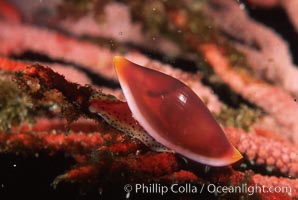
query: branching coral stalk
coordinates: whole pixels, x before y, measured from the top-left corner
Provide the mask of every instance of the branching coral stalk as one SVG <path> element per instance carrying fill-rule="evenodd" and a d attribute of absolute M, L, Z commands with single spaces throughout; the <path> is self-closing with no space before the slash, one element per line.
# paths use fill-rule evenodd
<path fill-rule="evenodd" d="M 99 185 L 104 185 L 109 178 L 118 178 L 111 181 L 146 179 L 161 181 L 193 181 L 199 184 L 208 182 L 226 185 L 246 183 L 250 185 L 258 183 L 266 187 L 288 185 L 293 189 L 293 193 L 281 194 L 256 194 L 261 198 L 280 198 L 297 197 L 297 184 L 298 164 L 297 147 L 287 141 L 272 138 L 268 130 L 266 136 L 257 135 L 263 131 L 248 132 L 230 127 L 225 127 L 225 132 L 232 143 L 243 153 L 246 160 L 259 166 L 279 171 L 285 176 L 293 176 L 290 178 L 269 177 L 251 173 L 247 170 L 243 173 L 229 168 L 217 169 L 213 168 L 205 175 L 198 168 L 192 169 L 190 165 L 182 165 L 178 155 L 171 153 L 159 153 L 151 151 L 139 142 L 126 136 L 118 130 L 129 133 L 131 137 L 144 131 L 133 118 L 125 102 L 120 101 L 113 97 L 97 91 L 90 87 L 70 83 L 49 69 L 35 65 L 30 67 L 24 72 L 17 74 L 18 85 L 35 99 L 45 98 L 48 92 L 61 94 L 63 102 L 71 105 L 70 111 L 74 114 L 68 122 L 82 116 L 97 120 L 99 125 L 99 131 L 96 131 L 96 126 L 88 121 L 82 121 L 78 124 L 70 127 L 69 135 L 61 129 L 67 123 L 59 119 L 37 119 L 38 124 L 32 127 L 23 126 L 12 130 L 12 132 L 19 130 L 19 134 L 0 133 L 0 146 L 2 150 L 13 152 L 22 151 L 47 151 L 52 153 L 63 151 L 67 154 L 72 154 L 79 165 L 57 178 L 55 184 L 63 180 L 68 181 L 87 182 L 91 181 Z M 194 29 L 190 32 L 190 26 L 186 23 L 190 19 L 185 9 L 180 9 L 178 5 L 168 3 L 169 7 L 158 7 L 158 13 L 165 8 L 165 19 L 168 19 L 171 27 L 184 33 L 181 39 L 193 52 L 203 54 L 218 75 L 236 91 L 252 102 L 260 106 L 290 130 L 296 130 L 294 122 L 290 117 L 295 117 L 295 106 L 288 96 L 281 90 L 263 81 L 259 81 L 248 74 L 242 73 L 231 67 L 227 57 L 224 53 L 227 49 L 218 47 L 224 44 L 221 40 L 212 39 L 202 40 L 197 35 L 201 35 Z M 77 63 L 112 78 L 114 75 L 111 63 L 114 53 L 108 50 L 86 42 L 71 38 L 56 32 L 21 24 L 11 24 L 7 22 L 0 22 L 0 39 L 3 44 L 0 50 L 5 55 L 21 53 L 27 50 L 40 52 L 54 58 Z M 191 75 L 150 60 L 138 54 L 126 54 L 135 59 L 139 59 L 141 65 L 149 65 L 156 69 L 172 75 L 199 90 L 203 88 L 200 84 L 196 84 L 197 75 Z M 2 66 L 7 71 L 19 70 L 19 65 L 6 60 L 6 62 L 2 61 Z M 54 48 L 44 44 L 45 40 L 52 44 Z M 127 1 L 129 6 L 133 7 L 134 1 Z M 265 99 L 263 95 L 269 95 L 273 100 Z M 92 67 L 102 64 L 101 69 L 96 69 Z M 99 62 L 100 58 L 109 60 L 103 63 Z M 31 39 L 32 35 L 37 39 L 34 43 Z M 211 105 L 216 105 L 217 101 L 210 101 Z M 11 34 L 22 30 L 22 34 Z M 205 94 L 212 96 L 209 89 Z M 157 1 L 151 1 L 155 5 L 159 5 Z M 56 129 L 56 134 L 50 131 Z M 79 133 L 81 129 L 85 134 Z M 20 70 L 25 66 L 20 65 Z M 82 57 L 78 54 L 84 53 Z"/>
<path fill-rule="evenodd" d="M 72 62 L 85 66 L 96 72 L 100 74 L 104 71 L 103 67 L 112 65 L 112 55 L 110 51 L 99 47 L 96 45 L 91 43 L 80 41 L 67 37 L 62 34 L 50 30 L 33 27 L 29 25 L 16 24 L 3 21 L 0 21 L 0 40 L 2 44 L 0 51 L 1 54 L 5 55 L 16 54 L 28 51 L 38 52 L 49 56 L 55 59 L 61 59 L 65 61 Z M 46 43 L 43 41 L 47 41 Z"/>
<path fill-rule="evenodd" d="M 288 133 L 292 132 L 288 137 L 294 140 L 296 140 L 298 130 L 294 119 L 297 118 L 297 106 L 289 94 L 278 88 L 264 82 L 260 85 L 256 84 L 258 83 L 257 79 L 251 78 L 257 82 L 252 81 L 253 85 L 247 89 L 251 91 L 246 91 L 248 80 L 244 84 L 238 85 L 236 84 L 241 83 L 239 78 L 237 78 L 237 82 L 235 80 L 226 77 L 226 81 L 234 82 L 232 89 L 238 88 L 236 91 L 246 98 L 247 98 L 253 103 L 262 108 L 278 121 L 279 125 L 285 126 L 288 130 Z M 163 26 L 162 28 L 168 35 L 175 36 L 179 38 L 178 42 L 183 43 L 188 46 L 191 51 L 207 56 L 207 51 L 203 50 L 202 45 L 207 42 L 212 41 L 215 47 L 227 44 L 219 39 L 214 32 L 210 33 L 209 37 L 205 38 L 202 35 L 203 30 L 194 30 L 193 25 L 206 27 L 201 24 L 195 24 L 195 22 L 202 23 L 197 17 L 191 24 L 185 23 L 194 18 L 193 14 L 187 6 L 180 8 L 172 4 L 163 4 L 161 9 L 158 13 L 157 17 L 161 15 L 167 20 L 163 20 L 160 22 L 156 22 L 158 27 Z M 144 20 L 145 25 L 149 26 L 146 16 L 139 16 L 137 11 L 133 9 L 146 9 L 143 4 L 134 4 L 129 1 L 125 1 L 131 6 L 132 12 L 138 20 Z M 266 86 L 262 89 L 263 93 L 260 95 L 270 94 L 272 98 L 262 98 L 257 95 L 261 92 L 255 90 L 260 89 L 256 86 Z M 207 58 L 210 63 L 214 64 L 215 60 L 211 56 Z M 178 37 L 176 30 L 182 31 L 181 37 Z M 229 62 L 227 53 L 224 59 L 227 64 Z M 222 47 L 222 49 L 229 51 L 228 47 Z M 216 63 L 217 66 L 223 64 L 221 63 Z M 279 102 L 277 107 L 274 102 Z M 236 70 L 232 73 L 239 73 Z M 167 21 L 167 25 L 162 23 Z M 221 67 L 217 67 L 218 70 Z M 250 76 L 249 74 L 244 76 Z M 275 92 L 279 92 L 276 95 Z"/>
<path fill-rule="evenodd" d="M 110 177 L 114 177 L 114 183 L 125 181 L 144 181 L 148 180 L 148 178 L 152 179 L 160 177 L 165 175 L 170 174 L 178 169 L 178 164 L 176 159 L 174 155 L 169 153 L 154 153 L 150 152 L 140 155 L 127 155 L 124 157 L 113 156 L 108 152 L 102 151 L 96 163 L 92 165 L 86 165 L 80 166 L 69 171 L 65 174 L 58 177 L 54 182 L 54 184 L 58 184 L 61 181 L 75 181 L 77 182 L 98 179 L 97 181 L 102 185 L 106 182 L 103 182 L 112 178 Z"/>
<path fill-rule="evenodd" d="M 47 132 L 36 132 L 38 133 L 30 132 L 22 132 L 18 133 L 6 134 L 2 132 L 0 135 L 0 146 L 1 152 L 31 152 L 46 151 L 50 153 L 56 153 L 60 151 L 64 151 L 69 152 L 74 154 L 78 153 L 82 154 L 91 153 L 92 149 L 93 149 L 103 144 L 103 139 L 101 134 L 97 133 L 83 134 L 85 133 L 70 133 L 67 135 L 63 132 L 51 133 Z"/>
<path fill-rule="evenodd" d="M 148 182 L 147 177 L 149 174 L 150 180 L 161 181 L 165 184 L 191 182 L 194 184 L 206 184 L 215 182 L 219 185 L 230 186 L 230 185 L 243 187 L 244 184 L 247 187 L 252 187 L 256 190 L 256 187 L 263 188 L 263 190 L 254 191 L 254 193 L 240 193 L 238 198 L 253 195 L 254 198 L 269 199 L 275 198 L 282 199 L 291 199 L 297 196 L 297 185 L 296 180 L 292 180 L 287 178 L 279 178 L 264 176 L 258 174 L 238 172 L 232 169 L 216 170 L 212 170 L 204 176 L 209 178 L 200 178 L 192 172 L 187 170 L 179 170 L 179 165 L 174 158 L 166 154 L 160 154 L 147 156 L 147 155 L 140 156 L 138 160 L 133 160 L 133 157 L 129 157 L 124 163 L 122 158 L 115 158 L 109 165 L 114 167 L 108 167 L 108 174 L 102 174 L 101 170 L 106 168 L 99 164 L 97 165 L 84 165 L 73 169 L 58 177 L 54 182 L 55 185 L 62 181 L 67 181 L 84 182 L 96 179 L 95 177 L 100 177 L 99 182 L 100 187 L 104 186 L 101 180 L 105 180 L 106 176 L 117 177 L 118 172 L 118 167 L 120 167 L 123 174 L 123 168 L 126 169 L 122 178 L 113 181 L 126 182 L 134 182 L 139 181 Z M 154 164 L 160 167 L 153 167 L 151 161 L 147 166 L 151 168 L 148 172 L 140 162 L 139 166 L 139 160 L 145 161 L 149 158 L 153 158 Z M 281 192 L 267 192 L 273 187 L 277 188 Z M 130 179 L 134 174 L 139 175 L 138 178 Z M 166 159 L 169 163 L 165 163 Z"/>
<path fill-rule="evenodd" d="M 122 3 L 113 1 L 94 1 L 94 6 L 89 8 L 89 6 L 84 6 L 80 8 L 76 7 L 76 2 L 65 2 L 58 4 L 54 1 L 47 2 L 42 4 L 37 3 L 31 0 L 27 3 L 15 1 L 14 4 L 22 11 L 23 17 L 23 21 L 28 21 L 32 23 L 47 25 L 80 37 L 85 35 L 94 37 L 99 39 L 104 38 L 109 41 L 108 45 L 112 48 L 117 47 L 117 42 L 130 43 L 142 46 L 152 50 L 159 51 L 175 56 L 180 52 L 179 48 L 172 42 L 158 35 L 153 36 L 143 31 L 140 23 L 133 21 L 129 8 L 129 7 Z M 53 16 L 54 11 L 48 12 L 52 14 L 46 15 L 49 13 L 42 13 L 44 17 L 41 17 L 40 11 L 46 7 L 49 10 L 55 10 L 55 15 Z M 85 12 L 85 10 L 93 9 L 95 12 Z M 83 6 L 87 2 L 81 1 Z M 28 4 L 34 5 L 29 7 Z M 75 14 L 70 16 L 69 13 Z"/>
<path fill-rule="evenodd" d="M 21 124 L 18 126 L 12 127 L 12 132 L 19 132 L 17 131 L 28 132 L 32 131 L 35 132 L 49 132 L 53 130 L 58 131 L 64 132 L 67 130 L 75 132 L 82 132 L 86 133 L 97 132 L 99 129 L 99 124 L 97 124 L 94 120 L 90 120 L 82 118 L 81 118 L 74 122 L 70 124 L 68 124 L 66 119 L 60 118 L 50 118 L 52 119 L 46 118 L 40 118 L 36 117 L 35 119 L 35 123 L 33 125 L 29 125 L 25 123 Z"/>
<path fill-rule="evenodd" d="M 91 83 L 91 80 L 83 73 L 76 69 L 71 65 L 67 65 L 55 63 L 48 63 L 38 62 L 41 64 L 49 67 L 56 72 L 65 76 L 68 81 L 76 82 L 82 85 L 89 84 Z M 0 69 L 4 71 L 13 72 L 25 70 L 26 66 L 28 66 L 33 64 L 37 62 L 35 62 L 14 60 L 7 57 L 0 57 Z"/>
<path fill-rule="evenodd" d="M 95 150 L 102 151 L 108 151 L 116 155 L 127 155 L 143 148 L 140 144 L 134 140 L 127 141 L 127 136 L 116 130 L 106 130 L 107 133 L 102 133 L 98 132 L 99 128 L 97 124 L 88 120 L 81 119 L 71 124 L 67 124 L 66 120 L 56 119 L 51 120 L 47 119 L 37 119 L 35 124 L 31 127 L 26 124 L 24 124 L 19 127 L 12 128 L 12 133 L 9 134 L 5 133 L 0 133 L 0 148 L 2 152 L 33 152 L 46 151 L 51 154 L 63 151 L 71 153 L 76 159 L 78 155 L 82 155 L 90 156 L 90 153 Z M 66 130 L 68 126 L 69 131 Z"/>
<path fill-rule="evenodd" d="M 91 84 L 92 82 L 88 76 L 81 71 L 76 69 L 75 68 L 74 66 L 55 63 L 50 63 L 38 62 L 39 63 L 45 66 L 49 67 L 54 71 L 64 76 L 66 80 L 77 83 L 82 85 Z M 27 61 L 27 62 L 11 59 L 7 57 L 0 57 L 0 69 L 7 72 L 13 72 L 20 71 L 24 70 L 27 66 L 34 64 L 36 62 L 30 61 L 32 62 Z M 125 100 L 124 96 L 121 90 L 119 89 L 113 89 L 106 87 L 100 87 L 93 85 L 93 87 L 104 92 L 104 93 L 113 95 L 114 96 L 121 100 Z"/>
<path fill-rule="evenodd" d="M 275 118 L 281 125 L 287 127 L 293 134 L 288 136 L 297 144 L 298 142 L 298 126 L 296 120 L 298 117 L 298 104 L 294 101 L 292 97 L 277 87 L 270 85 L 247 74 L 241 74 L 235 71 L 230 65 L 227 60 L 220 51 L 219 48 L 211 44 L 207 45 L 201 46 L 202 52 L 205 54 L 206 58 L 211 64 L 216 74 L 220 76 L 229 86 L 249 100 L 262 108 Z M 272 98 L 268 98 L 269 95 Z"/>
<path fill-rule="evenodd" d="M 18 73 L 16 77 L 18 84 L 34 97 L 45 97 L 46 92 L 49 90 L 56 90 L 62 93 L 63 98 L 64 98 L 71 104 L 66 111 L 66 117 L 70 122 L 79 118 L 79 116 L 84 114 L 90 118 L 96 119 L 102 121 L 102 125 L 106 123 L 115 128 L 128 134 L 132 137 L 137 138 L 150 147 L 158 151 L 164 151 L 166 149 L 158 143 L 150 136 L 146 132 L 133 117 L 128 105 L 124 102 L 122 102 L 114 97 L 95 90 L 89 86 L 82 86 L 75 83 L 67 82 L 64 77 L 54 72 L 49 68 L 45 68 L 39 65 L 34 65 L 25 69 L 24 73 Z"/>
<path fill-rule="evenodd" d="M 271 8 L 273 7 L 280 6 L 284 9 L 287 14 L 289 19 L 296 30 L 297 33 L 298 31 L 298 21 L 296 11 L 298 7 L 298 5 L 297 1 L 293 0 L 247 0 L 248 3 L 254 6 L 259 7 Z"/>
<path fill-rule="evenodd" d="M 276 141 L 251 133 L 246 133 L 240 130 L 235 132 L 235 129 L 229 128 L 226 131 L 227 135 L 231 140 L 234 145 L 239 148 L 242 153 L 247 156 L 249 160 L 258 162 L 256 164 L 265 164 L 266 166 L 278 169 L 283 173 L 291 176 L 296 177 L 298 173 L 298 164 L 297 147 L 291 147 L 290 143 L 285 143 Z M 28 76 L 37 77 L 49 87 L 54 87 L 65 93 L 67 88 L 73 87 L 71 83 L 68 83 L 48 69 L 36 66 L 28 69 L 26 75 Z M 117 118 L 117 113 L 113 112 L 110 112 L 106 109 L 110 109 L 114 106 L 116 107 L 125 104 L 116 100 L 108 101 L 110 103 L 106 105 L 107 104 L 102 99 L 93 106 L 98 106 L 103 110 L 100 110 L 102 116 L 109 116 L 110 119 Z M 85 94 L 92 94 L 92 90 L 86 93 L 85 89 L 77 86 L 71 90 L 73 90 L 71 96 L 65 96 L 73 101 L 76 99 L 81 101 L 78 102 L 82 108 L 89 105 L 89 101 L 87 99 L 83 100 L 80 96 L 85 93 L 84 98 L 89 98 L 91 97 Z M 122 118 L 123 122 L 119 117 L 116 127 L 121 127 L 121 123 L 126 124 L 127 128 L 124 129 L 128 130 L 128 127 L 135 125 L 130 122 L 125 122 L 128 119 Z M 264 143 L 269 144 L 268 148 L 260 148 L 259 146 Z M 126 112 L 130 113 L 128 109 L 123 109 L 125 110 L 121 110 L 123 116 Z M 55 77 L 56 83 L 50 82 L 52 81 L 47 79 Z M 272 153 L 271 146 L 275 150 L 273 155 L 269 157 Z M 138 131 L 135 126 L 134 130 Z M 88 110 L 84 112 L 88 114 Z M 93 115 L 89 113 L 90 117 Z M 282 147 L 285 145 L 289 147 Z M 91 103 L 95 100 L 91 100 Z M 135 134 L 139 134 L 136 131 Z M 282 156 L 282 159 L 279 158 Z M 105 106 L 110 105 L 107 107 Z"/>
<path fill-rule="evenodd" d="M 113 80 L 117 80 L 116 75 L 111 62 L 115 52 L 102 48 L 91 43 L 81 41 L 67 37 L 53 31 L 38 29 L 31 26 L 27 26 L 18 24 L 11 25 L 8 23 L 0 22 L 0 26 L 6 29 L 5 31 L 0 31 L 0 41 L 2 37 L 2 44 L 7 45 L 9 50 L 4 54 L 19 53 L 27 50 L 41 52 L 50 57 L 56 59 L 61 59 L 70 62 L 74 62 L 82 65 L 95 72 Z M 137 53 L 129 53 L 128 57 L 139 60 L 142 64 L 145 62 L 147 67 L 151 66 L 158 70 L 175 77 L 183 81 L 197 93 L 205 102 L 212 112 L 219 113 L 221 104 L 217 97 L 210 89 L 199 82 L 199 75 L 192 75 L 177 69 L 173 69 L 173 67 L 168 65 L 164 65 L 158 62 L 152 62 L 149 58 Z M 75 71 L 76 70 L 66 72 L 68 68 L 63 70 L 59 66 L 51 65 L 51 67 L 59 72 L 63 72 L 69 80 L 81 80 L 81 83 L 88 82 L 87 78 L 81 79 L 80 74 Z M 42 45 L 44 40 L 51 41 L 51 46 L 46 46 Z M 16 35 L 11 33 L 17 31 L 21 31 L 23 35 Z M 19 40 L 19 47 L 12 47 L 17 43 L 16 40 Z M 72 76 L 68 78 L 69 72 L 72 72 Z M 53 46 L 55 46 L 55 51 L 53 51 Z"/>
<path fill-rule="evenodd" d="M 286 141 L 277 141 L 273 139 L 258 135 L 253 132 L 244 132 L 243 130 L 230 127 L 226 127 L 225 131 L 232 144 L 236 146 L 239 150 L 251 163 L 259 165 L 264 165 L 270 170 L 278 170 L 286 176 L 294 177 L 296 180 L 298 176 L 298 150 L 296 146 Z"/>
<path fill-rule="evenodd" d="M 253 177 L 253 180 L 256 184 L 263 185 L 267 186 L 268 188 L 270 187 L 274 187 L 278 190 L 282 191 L 282 189 L 285 191 L 289 191 L 285 193 L 287 193 L 292 197 L 297 198 L 298 194 L 298 184 L 297 179 L 280 178 L 272 176 L 271 177 L 267 176 L 263 176 L 259 174 L 255 174 Z"/>
<path fill-rule="evenodd" d="M 9 59 L 5 57 L 0 57 L 0 68 L 1 70 L 10 71 L 21 71 L 25 69 L 27 65 L 27 64 L 23 62 L 19 62 L 14 60 Z"/>
<path fill-rule="evenodd" d="M 178 7 L 175 5 L 170 3 L 168 4 L 162 4 L 160 9 L 156 17 L 163 16 L 163 20 L 154 22 L 157 23 L 156 28 L 160 28 L 168 35 L 172 38 L 175 37 L 177 42 L 183 47 L 187 44 L 187 49 L 196 53 L 203 54 L 203 57 L 207 57 L 207 50 L 203 46 L 207 43 L 212 43 L 215 47 L 226 51 L 226 54 L 222 55 L 226 64 L 230 61 L 227 57 L 229 56 L 229 51 L 231 51 L 228 46 L 224 46 L 228 43 L 222 41 L 216 33 L 215 31 L 205 32 L 205 35 L 211 33 L 205 37 L 203 37 L 204 31 L 200 29 L 194 29 L 194 26 L 198 26 L 205 30 L 207 26 L 195 13 L 196 9 L 193 10 L 186 6 Z M 239 70 L 233 69 L 238 78 L 236 80 L 226 77 L 226 83 L 231 86 L 230 82 L 234 82 L 232 89 L 237 88 L 236 92 L 238 93 L 263 109 L 273 117 L 274 117 L 279 124 L 287 128 L 288 137 L 293 140 L 297 140 L 297 127 L 294 119 L 297 117 L 297 106 L 290 95 L 289 95 L 281 89 L 273 86 L 264 82 L 259 85 L 262 82 L 254 78 L 248 78 L 244 83 L 244 80 L 241 82 L 237 74 Z M 146 4 L 134 4 L 130 1 L 124 1 L 130 5 L 135 18 L 144 22 L 146 27 L 150 25 L 146 16 L 138 14 L 137 10 L 144 9 L 146 10 Z M 214 68 L 219 69 L 222 63 L 217 63 L 214 67 L 216 60 L 211 56 L 207 58 L 208 62 L 212 64 Z M 261 98 L 260 95 L 264 97 L 265 94 L 269 95 L 273 98 Z M 255 80 L 251 82 L 251 87 L 247 88 L 249 80 Z M 184 33 L 180 35 L 176 33 L 177 29 Z M 262 86 L 266 86 L 260 90 L 264 93 L 260 94 L 259 89 Z M 195 19 L 192 23 L 188 23 L 191 19 Z M 252 76 L 247 74 L 248 75 L 240 75 L 247 77 Z M 239 83 L 243 83 L 240 85 L 236 85 Z M 274 104 L 278 101 L 278 105 Z"/>
<path fill-rule="evenodd" d="M 291 54 L 287 42 L 271 29 L 249 18 L 245 10 L 240 8 L 240 5 L 233 1 L 229 0 L 227 1 L 223 0 L 217 1 L 209 1 L 209 8 L 206 13 L 213 18 L 218 28 L 223 31 L 231 37 L 234 38 L 234 43 L 235 47 L 245 54 L 246 58 L 249 62 L 250 66 L 257 75 L 269 80 L 278 85 L 280 85 L 286 90 L 290 92 L 293 96 L 298 97 L 298 82 L 296 77 L 298 76 L 298 69 L 293 63 Z M 285 5 L 296 4 L 295 6 L 291 6 L 290 10 L 294 10 L 298 6 L 297 1 L 281 1 L 281 3 Z M 292 13 L 290 16 L 294 16 Z M 222 23 L 223 20 L 226 23 Z"/>

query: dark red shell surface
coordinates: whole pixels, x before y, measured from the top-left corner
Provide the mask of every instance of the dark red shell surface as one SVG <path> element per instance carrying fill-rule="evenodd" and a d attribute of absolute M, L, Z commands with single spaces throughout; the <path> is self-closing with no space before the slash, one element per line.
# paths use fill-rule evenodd
<path fill-rule="evenodd" d="M 128 104 L 135 118 L 152 137 L 160 143 L 180 154 L 195 161 L 205 164 L 215 166 L 221 166 L 228 165 L 242 158 L 241 154 L 231 145 L 220 126 L 219 126 L 208 109 L 196 94 L 187 86 L 180 81 L 172 77 L 157 71 L 140 66 L 129 61 L 122 57 L 114 57 L 115 67 L 119 80 Z"/>

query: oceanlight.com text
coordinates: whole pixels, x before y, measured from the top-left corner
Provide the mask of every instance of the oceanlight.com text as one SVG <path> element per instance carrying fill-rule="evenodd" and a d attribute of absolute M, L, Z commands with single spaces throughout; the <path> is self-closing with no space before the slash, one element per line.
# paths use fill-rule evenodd
<path fill-rule="evenodd" d="M 266 187 L 262 185 L 251 185 L 243 184 L 235 186 L 226 186 L 211 184 L 201 184 L 201 185 L 189 183 L 184 184 L 180 184 L 176 183 L 171 185 L 165 185 L 158 183 L 152 183 L 148 184 L 142 183 L 138 183 L 134 184 L 126 184 L 124 187 L 124 191 L 128 193 L 145 194 L 159 194 L 163 196 L 168 193 L 177 194 L 201 194 L 204 192 L 215 194 L 232 193 L 236 193 L 240 194 L 245 193 L 249 195 L 252 195 L 256 193 L 280 193 L 291 194 L 292 190 L 291 186 L 274 186 Z"/>

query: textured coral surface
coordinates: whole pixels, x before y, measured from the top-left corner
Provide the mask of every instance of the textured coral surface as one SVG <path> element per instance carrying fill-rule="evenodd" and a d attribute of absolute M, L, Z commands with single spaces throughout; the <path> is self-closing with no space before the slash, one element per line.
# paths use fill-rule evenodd
<path fill-rule="evenodd" d="M 2 0 L 0 6 L 0 199 L 35 199 L 190 199 L 298 199 L 298 74 L 295 53 L 295 42 L 283 29 L 280 33 L 251 17 L 255 13 L 266 13 L 277 10 L 277 15 L 269 15 L 271 24 L 279 25 L 287 22 L 296 37 L 297 29 L 296 0 L 249 0 L 245 1 L 223 0 L 184 0 L 162 1 L 155 0 L 137 1 L 133 0 L 107 1 L 94 0 L 68 1 L 64 0 L 42 1 Z M 245 158 L 232 165 L 221 167 L 213 167 L 194 162 L 162 146 L 150 136 L 134 118 L 126 102 L 113 67 L 113 58 L 119 54 L 138 64 L 167 74 L 183 82 L 200 97 L 224 131 L 228 139 Z M 275 21 L 280 12 L 289 18 L 281 22 Z"/>

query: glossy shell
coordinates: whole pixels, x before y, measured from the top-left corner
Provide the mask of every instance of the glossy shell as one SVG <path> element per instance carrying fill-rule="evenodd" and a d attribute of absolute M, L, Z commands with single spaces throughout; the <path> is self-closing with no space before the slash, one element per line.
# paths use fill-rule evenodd
<path fill-rule="evenodd" d="M 214 166 L 222 166 L 231 164 L 242 158 L 241 154 L 230 144 L 223 131 L 212 116 L 210 112 L 197 95 L 188 87 L 180 81 L 172 77 L 154 70 L 142 67 L 129 61 L 122 57 L 115 57 L 114 60 L 115 67 L 118 77 L 129 107 L 132 112 L 134 117 L 152 137 L 160 143 L 180 154 L 188 158 L 201 163 Z"/>

